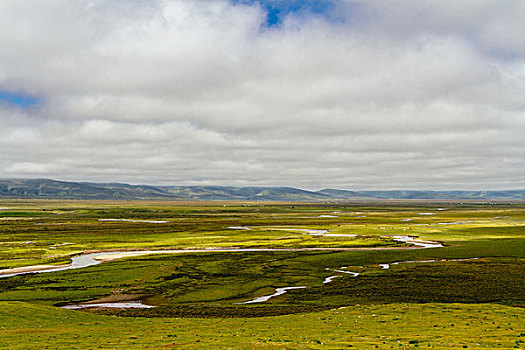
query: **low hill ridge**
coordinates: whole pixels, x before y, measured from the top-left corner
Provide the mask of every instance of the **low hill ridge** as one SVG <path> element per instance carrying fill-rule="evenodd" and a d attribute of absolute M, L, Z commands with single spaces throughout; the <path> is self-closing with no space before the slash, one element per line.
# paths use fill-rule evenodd
<path fill-rule="evenodd" d="M 5 179 L 0 181 L 0 198 L 33 198 L 66 199 L 128 200 L 168 199 L 177 200 L 228 200 L 251 201 L 323 201 L 368 199 L 372 200 L 391 199 L 463 200 L 525 200 L 525 190 L 481 191 L 422 191 L 406 190 L 378 191 L 357 191 L 334 189 L 329 188 L 318 191 L 309 191 L 291 187 L 243 187 L 221 186 L 165 186 L 133 185 L 118 183 L 67 182 L 48 179 Z"/>

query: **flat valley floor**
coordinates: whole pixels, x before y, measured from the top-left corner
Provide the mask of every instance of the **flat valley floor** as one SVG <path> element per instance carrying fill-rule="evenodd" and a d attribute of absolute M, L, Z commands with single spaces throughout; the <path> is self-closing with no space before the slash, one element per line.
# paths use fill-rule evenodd
<path fill-rule="evenodd" d="M 397 349 L 420 348 L 449 349 L 524 349 L 525 342 L 525 203 L 388 202 L 366 203 L 317 203 L 114 201 L 2 200 L 0 204 L 0 349 L 130 349 L 138 348 L 239 349 Z"/>

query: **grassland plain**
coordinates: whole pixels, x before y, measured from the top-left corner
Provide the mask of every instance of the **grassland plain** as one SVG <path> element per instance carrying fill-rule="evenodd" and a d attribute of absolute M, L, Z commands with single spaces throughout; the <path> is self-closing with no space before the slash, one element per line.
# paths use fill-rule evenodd
<path fill-rule="evenodd" d="M 212 349 L 340 349 L 345 348 L 368 349 L 374 348 L 387 349 L 427 348 L 442 349 L 505 349 L 522 348 L 525 337 L 522 320 L 525 316 L 523 309 L 495 305 L 449 304 L 399 304 L 356 306 L 320 312 L 257 318 L 226 318 L 216 319 L 170 318 L 152 319 L 142 318 L 112 317 L 18 302 L 0 302 L 0 318 L 5 320 L 0 327 L 2 349 L 125 349 L 138 348 L 159 349 L 163 348 Z"/>
<path fill-rule="evenodd" d="M 219 252 L 149 255 L 120 259 L 83 269 L 0 278 L 0 317 L 1 323 L 0 346 L 7 348 L 90 348 L 122 348 L 168 346 L 194 348 L 340 348 L 352 345 L 357 348 L 399 348 L 422 347 L 447 348 L 522 348 L 525 335 L 523 308 L 525 304 L 525 212 L 523 204 L 415 203 L 392 202 L 368 204 L 231 203 L 210 203 L 67 201 L 11 201 L 0 202 L 0 269 L 43 264 L 65 264 L 73 256 L 87 251 L 229 247 L 252 248 L 320 248 L 404 248 L 387 250 L 327 251 Z M 60 309 L 54 306 L 95 300 L 139 300 L 157 307 L 149 309 L 91 309 L 87 312 Z M 414 249 L 392 239 L 396 235 L 408 235 L 443 243 L 444 248 Z M 289 286 L 305 286 L 259 304 L 238 304 Z M 358 277 L 335 271 L 342 266 L 359 273 Z M 330 275 L 338 276 L 329 283 L 322 283 Z M 304 230 L 326 230 L 325 234 L 313 233 Z M 114 330 L 107 336 L 108 327 Z"/>

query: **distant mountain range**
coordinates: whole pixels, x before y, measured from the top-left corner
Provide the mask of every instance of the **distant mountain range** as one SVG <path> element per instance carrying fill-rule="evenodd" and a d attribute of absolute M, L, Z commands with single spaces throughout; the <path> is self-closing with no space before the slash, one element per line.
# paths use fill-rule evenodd
<path fill-rule="evenodd" d="M 117 183 L 66 182 L 47 179 L 7 179 L 0 181 L 0 198 L 37 198 L 60 199 L 134 200 L 168 199 L 175 200 L 227 200 L 250 201 L 316 201 L 406 199 L 439 200 L 525 200 L 525 190 L 491 191 L 404 191 L 400 190 L 386 191 L 356 191 L 332 189 L 325 189 L 318 191 L 310 191 L 288 187 L 236 187 L 214 186 L 159 186 L 133 185 Z"/>

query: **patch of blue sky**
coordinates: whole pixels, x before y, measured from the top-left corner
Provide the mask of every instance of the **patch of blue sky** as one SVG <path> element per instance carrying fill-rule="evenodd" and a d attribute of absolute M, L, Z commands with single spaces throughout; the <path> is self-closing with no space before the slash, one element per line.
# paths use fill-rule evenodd
<path fill-rule="evenodd" d="M 28 108 L 36 106 L 41 103 L 41 99 L 35 96 L 21 92 L 9 92 L 0 90 L 0 104 L 6 104 L 23 108 Z"/>
<path fill-rule="evenodd" d="M 278 27 L 287 16 L 291 14 L 302 14 L 319 16 L 333 22 L 339 22 L 342 20 L 337 15 L 336 11 L 337 0 L 253 0 L 231 0 L 235 4 L 245 4 L 250 5 L 257 4 L 267 11 L 267 16 L 265 25 L 270 28 L 273 27 Z"/>

